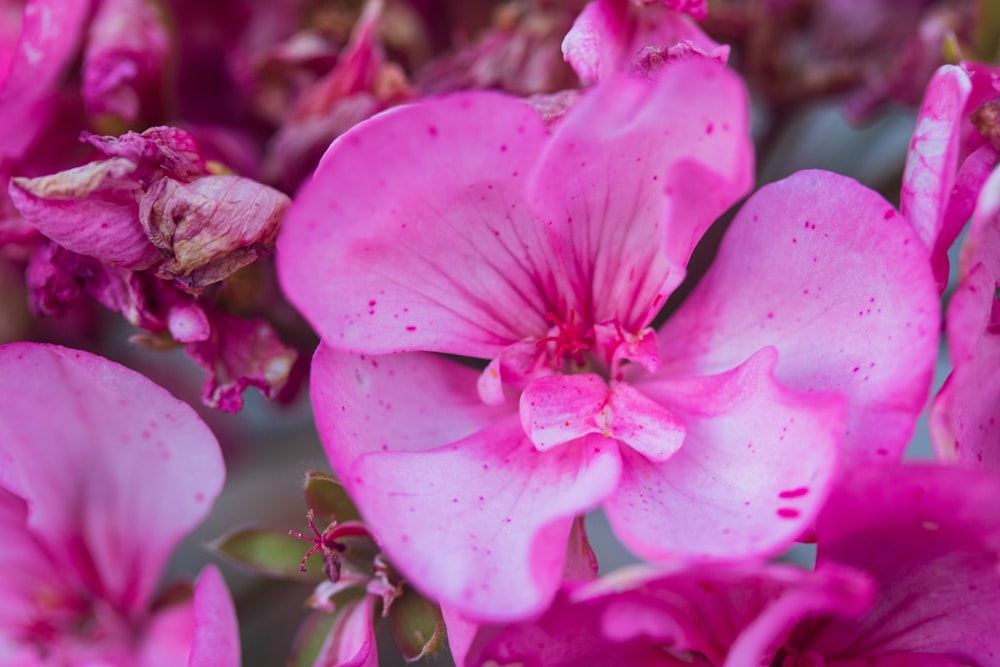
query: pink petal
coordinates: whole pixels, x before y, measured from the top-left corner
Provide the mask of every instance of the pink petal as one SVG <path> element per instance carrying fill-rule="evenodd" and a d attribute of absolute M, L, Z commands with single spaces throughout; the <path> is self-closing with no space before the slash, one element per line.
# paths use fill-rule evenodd
<path fill-rule="evenodd" d="M 878 594 L 874 608 L 858 622 L 830 621 L 805 632 L 812 646 L 828 657 L 858 658 L 895 653 L 940 654 L 967 664 L 993 665 L 1000 654 L 1000 638 L 995 631 L 996 618 L 1000 618 L 1000 572 L 997 568 L 997 546 L 1000 541 L 1000 479 L 978 471 L 956 467 L 923 465 L 894 467 L 872 466 L 853 470 L 836 490 L 817 523 L 818 567 L 833 563 L 865 569 L 876 582 Z"/>
<path fill-rule="evenodd" d="M 0 645 L 4 636 L 15 635 L 38 614 L 37 595 L 39 590 L 62 587 L 61 577 L 47 556 L 44 547 L 27 528 L 28 507 L 23 500 L 0 486 L 0 566 L 5 572 L 18 574 L 0 578 Z"/>
<path fill-rule="evenodd" d="M 739 568 L 702 565 L 668 570 L 640 567 L 620 570 L 584 586 L 567 586 L 543 616 L 490 633 L 481 632 L 471 644 L 467 665 L 520 663 L 561 666 L 625 664 L 632 665 L 724 665 L 732 667 L 766 664 L 797 621 L 807 615 L 830 612 L 856 614 L 872 597 L 868 580 L 854 571 L 833 568 L 818 574 L 786 566 L 755 565 Z"/>
<path fill-rule="evenodd" d="M 336 610 L 337 617 L 313 667 L 378 667 L 378 657 L 373 624 L 375 613 L 374 605 L 377 598 L 371 595 L 364 595 L 359 599 L 353 600 Z"/>
<path fill-rule="evenodd" d="M 842 415 L 837 397 L 799 394 L 784 388 L 772 376 L 776 356 L 773 350 L 764 350 L 733 371 L 715 377 L 674 379 L 658 376 L 635 385 L 637 389 L 664 406 L 683 423 L 688 431 L 680 450 L 662 464 L 624 451 L 624 467 L 618 491 L 604 505 L 617 536 L 634 552 L 647 558 L 666 559 L 677 557 L 737 560 L 774 554 L 787 547 L 810 526 L 821 506 L 838 466 L 838 430 Z"/>
<path fill-rule="evenodd" d="M 160 176 L 165 176 L 186 182 L 211 173 L 194 136 L 185 130 L 168 126 L 158 126 L 147 129 L 141 133 L 127 132 L 120 136 L 101 136 L 84 133 L 80 138 L 110 158 L 125 158 L 136 164 L 141 175 L 147 181 Z"/>
<path fill-rule="evenodd" d="M 483 631 L 482 626 L 475 622 L 467 619 L 447 605 L 443 605 L 441 609 L 447 630 L 447 635 L 448 646 L 456 667 L 464 667 L 468 664 L 466 658 L 472 644 L 476 639 L 478 633 Z"/>
<path fill-rule="evenodd" d="M 25 3 L 20 39 L 6 71 L 0 71 L 0 126 L 7 129 L 0 134 L 0 154 L 19 159 L 44 130 L 56 107 L 54 96 L 59 92 L 60 78 L 77 51 L 82 30 L 89 17 L 91 0 L 29 0 Z"/>
<path fill-rule="evenodd" d="M 5 406 L 0 419 L 0 484 L 29 501 L 30 528 L 46 545 L 66 574 L 129 616 L 145 608 L 173 546 L 207 514 L 224 481 L 224 467 L 216 439 L 193 410 L 139 374 L 94 355 L 53 346 L 19 343 L 0 347 L 0 401 Z"/>
<path fill-rule="evenodd" d="M 188 356 L 208 374 L 202 393 L 202 401 L 207 405 L 231 413 L 239 412 L 243 406 L 242 394 L 250 386 L 257 387 L 267 398 L 277 399 L 289 382 L 298 353 L 292 348 L 283 344 L 272 326 L 263 318 L 243 319 L 217 309 L 199 308 L 206 322 L 195 320 L 183 324 L 191 328 L 188 341 L 183 341 Z M 206 336 L 203 325 L 211 326 Z M 199 317 L 196 313 L 188 312 L 194 317 Z M 177 323 L 171 320 L 171 328 Z"/>
<path fill-rule="evenodd" d="M 247 178 L 227 175 L 201 177 L 188 184 L 165 178 L 148 187 L 140 196 L 138 217 L 148 237 L 166 259 L 158 269 L 158 275 L 175 279 L 190 289 L 196 289 L 218 282 L 273 250 L 281 218 L 289 202 L 288 197 L 279 191 Z"/>
<path fill-rule="evenodd" d="M 690 18 L 665 7 L 637 7 L 627 0 L 596 0 L 587 4 L 562 42 L 563 56 L 584 83 L 590 83 L 629 71 L 644 52 L 655 52 L 670 58 L 670 53 L 682 49 L 697 55 L 726 62 L 730 50 L 729 46 L 721 46 L 708 37 Z M 704 8 L 703 1 L 689 4 L 700 5 Z"/>
<path fill-rule="evenodd" d="M 934 402 L 930 418 L 932 440 L 939 458 L 945 461 L 981 466 L 1000 472 L 1000 372 L 1000 337 L 991 325 L 995 304 L 995 281 L 983 264 L 977 264 L 955 291 L 948 306 L 947 335 L 949 352 L 954 368 Z"/>
<path fill-rule="evenodd" d="M 485 406 L 477 399 L 475 371 L 431 355 L 415 354 L 370 358 L 352 356 L 321 345 L 314 360 L 312 392 L 319 430 L 333 467 L 344 482 L 385 551 L 411 584 L 471 619 L 497 621 L 523 617 L 543 609 L 557 588 L 566 555 L 566 544 L 574 516 L 593 507 L 614 488 L 620 468 L 615 441 L 593 435 L 551 452 L 538 452 L 525 437 L 517 415 L 510 408 Z"/>
<path fill-rule="evenodd" d="M 531 382 L 522 394 L 520 400 L 520 419 L 525 433 L 538 450 L 544 451 L 592 433 L 602 433 L 608 436 L 608 416 L 603 411 L 609 400 L 608 384 L 599 376 L 592 373 L 570 375 L 552 375 L 538 378 Z"/>
<path fill-rule="evenodd" d="M 837 660 L 836 667 L 968 667 L 968 663 L 963 660 L 957 660 L 939 655 L 903 653 L 902 654 L 882 655 L 874 657 L 868 656 L 854 660 Z"/>
<path fill-rule="evenodd" d="M 194 619 L 194 630 L 188 667 L 240 667 L 240 643 L 236 615 L 231 596 L 219 571 L 213 565 L 208 565 L 201 573 L 195 587 L 193 607 Z"/>
<path fill-rule="evenodd" d="M 311 180 L 296 197 L 285 218 L 279 242 L 278 270 L 285 292 L 326 340 L 341 347 L 376 353 L 416 349 L 437 350 L 492 359 L 505 345 L 548 331 L 547 311 L 553 309 L 555 253 L 546 231 L 522 204 L 522 185 L 547 135 L 541 121 L 529 107 L 514 99 L 492 93 L 476 92 L 435 99 L 393 110 L 354 128 L 333 143 Z"/>
<path fill-rule="evenodd" d="M 563 239 L 564 260 L 570 271 L 577 312 L 587 322 L 619 321 L 626 330 L 637 331 L 650 322 L 665 298 L 683 278 L 683 266 L 709 224 L 749 189 L 752 179 L 752 149 L 749 141 L 746 91 L 740 79 L 714 62 L 694 61 L 674 64 L 653 82 L 618 76 L 592 89 L 562 121 L 532 174 L 529 189 L 533 210 Z"/>
<path fill-rule="evenodd" d="M 91 163 L 48 176 L 12 179 L 9 188 L 10 199 L 23 217 L 43 234 L 68 250 L 96 258 L 111 266 L 137 270 L 148 268 L 162 258 L 139 224 L 135 193 L 139 187 L 136 164 L 123 158 Z"/>
<path fill-rule="evenodd" d="M 639 641 L 624 643 L 611 641 L 602 635 L 601 622 L 606 608 L 601 604 L 573 605 L 565 593 L 560 593 L 546 613 L 539 618 L 507 626 L 494 633 L 480 633 L 471 646 L 464 664 L 469 667 L 486 667 L 492 665 L 544 665 L 548 667 L 567 667 L 620 664 L 647 667 L 679 667 L 682 663 L 670 654 L 669 641 L 661 641 L 661 636 L 646 637 Z M 700 661 L 693 664 L 700 667 L 708 664 Z"/>
<path fill-rule="evenodd" d="M 661 404 L 649 398 L 629 384 L 622 382 L 615 384 L 611 393 L 609 408 L 610 416 L 607 428 L 608 435 L 617 439 L 653 463 L 659 463 L 667 460 L 681 447 L 686 438 L 686 429 L 681 420 Z"/>
<path fill-rule="evenodd" d="M 356 460 L 368 452 L 396 450 L 415 451 L 431 449 L 463 439 L 492 424 L 516 415 L 516 406 L 489 406 L 481 402 L 476 391 L 477 374 L 475 370 L 433 355 L 415 354 L 377 356 L 348 354 L 321 343 L 313 359 L 310 390 L 317 426 L 332 466 L 338 475 L 350 469 Z M 448 419 L 442 419 L 442 410 L 447 407 Z"/>
<path fill-rule="evenodd" d="M 595 0 L 588 3 L 580 13 L 562 42 L 562 50 L 564 57 L 584 83 L 592 83 L 602 78 L 607 78 L 617 72 L 622 64 L 623 57 L 621 53 L 629 15 L 628 6 L 625 2 L 618 2 L 611 0 Z"/>
<path fill-rule="evenodd" d="M 966 226 L 975 209 L 978 197 L 991 173 L 997 158 L 997 150 L 989 143 L 977 149 L 965 159 L 955 177 L 955 184 L 951 192 L 931 257 L 935 276 L 941 291 L 947 286 L 950 270 L 948 252 L 961 232 Z"/>
<path fill-rule="evenodd" d="M 27 273 L 30 304 L 33 312 L 60 316 L 86 294 L 109 309 L 119 313 L 132 325 L 151 331 L 162 331 L 166 326 L 164 311 L 178 296 L 175 290 L 146 273 L 110 267 L 93 258 L 74 253 L 50 242 L 32 254 Z"/>
<path fill-rule="evenodd" d="M 796 626 L 812 618 L 856 619 L 871 607 L 876 591 L 871 579 L 859 570 L 829 564 L 810 572 L 781 567 L 770 567 L 762 572 L 757 595 L 744 597 L 730 594 L 728 603 L 748 621 L 730 648 L 724 667 L 740 667 L 751 664 L 762 656 L 772 655 L 791 637 L 794 642 Z M 756 614 L 750 616 L 754 604 L 769 603 Z M 731 611 L 722 618 L 732 617 Z"/>
<path fill-rule="evenodd" d="M 172 51 L 171 36 L 167 23 L 166 10 L 151 0 L 102 0 L 98 5 L 90 26 L 82 67 L 82 93 L 88 114 L 92 116 L 113 115 L 131 124 L 139 120 L 159 117 L 162 113 L 167 72 Z"/>
<path fill-rule="evenodd" d="M 641 0 L 646 4 L 654 4 L 658 3 L 674 11 L 686 13 L 699 20 L 707 18 L 708 6 L 707 0 Z"/>
<path fill-rule="evenodd" d="M 192 600 L 188 599 L 158 610 L 144 625 L 141 639 L 136 650 L 135 663 L 146 667 L 175 667 L 186 663 L 191 653 L 193 637 L 195 633 Z"/>
<path fill-rule="evenodd" d="M 731 225 L 713 266 L 692 294 L 660 331 L 661 373 L 714 373 L 733 368 L 762 347 L 773 346 L 779 351 L 776 379 L 798 392 L 837 391 L 847 397 L 846 462 L 900 456 L 907 443 L 916 417 L 925 403 L 937 349 L 938 299 L 926 252 L 909 225 L 883 198 L 846 177 L 819 171 L 805 171 L 764 187 L 748 200 Z"/>
<path fill-rule="evenodd" d="M 963 249 L 962 264 L 968 271 L 978 263 L 982 263 L 994 278 L 1000 277 L 1000 169 L 994 169 L 983 186 L 979 195 L 967 242 Z"/>
<path fill-rule="evenodd" d="M 945 210 L 955 179 L 958 163 L 960 133 L 966 117 L 965 106 L 972 89 L 969 75 L 958 66 L 947 65 L 940 68 L 928 84 L 906 161 L 900 200 L 900 212 L 913 226 L 928 249 L 933 248 L 941 228 Z"/>
<path fill-rule="evenodd" d="M 543 376 L 532 381 L 520 397 L 520 417 L 524 431 L 537 449 L 545 451 L 589 434 L 597 434 L 618 440 L 654 462 L 664 462 L 680 448 L 685 436 L 684 426 L 673 414 L 626 383 L 616 382 L 611 390 L 601 377 L 592 373 L 583 374 Z"/>
<path fill-rule="evenodd" d="M 170 309 L 168 316 L 168 326 L 171 336 L 177 341 L 183 343 L 189 343 L 208 340 L 211 335 L 211 326 L 204 310 L 193 301 L 179 303 Z"/>

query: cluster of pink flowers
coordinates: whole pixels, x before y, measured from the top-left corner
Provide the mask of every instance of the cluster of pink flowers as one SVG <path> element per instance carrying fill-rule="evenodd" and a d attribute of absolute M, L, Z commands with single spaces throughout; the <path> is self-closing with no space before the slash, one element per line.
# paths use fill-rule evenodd
<path fill-rule="evenodd" d="M 408 662 L 448 649 L 456 665 L 800 667 L 1000 667 L 1000 169 L 999 18 L 989 2 L 852 3 L 839 0 L 529 0 L 499 4 L 412 0 L 344 1 L 0 0 L 0 279 L 0 449 L 0 667 L 236 667 L 242 663 L 237 614 L 251 613 L 210 563 L 191 585 L 159 582 L 181 540 L 211 513 L 232 457 L 193 408 L 119 360 L 120 314 L 147 355 L 178 347 L 204 372 L 203 406 L 238 414 L 250 385 L 278 403 L 307 402 L 332 474 L 306 474 L 309 533 L 253 526 L 219 538 L 216 553 L 258 573 L 317 584 L 288 664 L 318 667 L 376 666 L 379 619 Z M 844 174 L 813 168 L 761 185 L 757 163 L 774 160 L 787 121 L 818 99 L 834 100 L 852 120 L 875 117 L 891 104 L 920 104 L 908 150 L 879 192 Z M 600 508 L 615 538 L 642 563 L 612 572 L 601 571 L 583 516 Z M 937 461 L 902 462 L 924 413 Z M 801 544 L 816 545 L 808 566 L 778 561 Z M 935 396 L 931 382 L 943 347 L 951 373 Z M 267 417 L 276 429 L 295 417 L 275 410 Z M 289 496 L 297 490 L 273 487 L 259 494 Z M 254 524 L 254 509 L 227 522 Z"/>

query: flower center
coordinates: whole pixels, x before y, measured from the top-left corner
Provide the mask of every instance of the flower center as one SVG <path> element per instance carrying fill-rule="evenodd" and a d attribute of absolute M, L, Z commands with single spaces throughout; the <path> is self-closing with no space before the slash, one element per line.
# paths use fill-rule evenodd
<path fill-rule="evenodd" d="M 556 326 L 552 334 L 539 339 L 535 345 L 539 348 L 547 347 L 552 367 L 567 372 L 579 372 L 588 366 L 582 352 L 591 348 L 592 336 L 582 327 L 577 324 L 575 311 L 571 309 L 567 321 L 563 322 L 560 317 L 551 311 L 547 312 L 547 318 Z M 568 361 L 564 365 L 564 357 L 568 357 Z M 575 363 L 575 367 L 570 366 L 569 362 Z"/>
<path fill-rule="evenodd" d="M 87 656 L 98 654 L 109 660 L 109 664 L 118 664 L 118 655 L 123 660 L 129 655 L 133 629 L 125 619 L 105 605 L 86 596 L 43 588 L 36 592 L 34 599 L 34 609 L 28 620 L 21 627 L 18 639 L 22 645 L 31 647 L 39 658 L 49 664 L 74 664 L 87 661 Z"/>

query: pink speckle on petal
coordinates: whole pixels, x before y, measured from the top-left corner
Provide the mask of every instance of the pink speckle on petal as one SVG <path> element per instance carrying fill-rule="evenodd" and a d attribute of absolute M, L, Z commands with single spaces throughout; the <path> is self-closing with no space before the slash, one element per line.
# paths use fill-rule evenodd
<path fill-rule="evenodd" d="M 779 508 L 776 513 L 779 517 L 791 519 L 792 518 L 796 518 L 800 515 L 799 511 L 793 508 Z"/>

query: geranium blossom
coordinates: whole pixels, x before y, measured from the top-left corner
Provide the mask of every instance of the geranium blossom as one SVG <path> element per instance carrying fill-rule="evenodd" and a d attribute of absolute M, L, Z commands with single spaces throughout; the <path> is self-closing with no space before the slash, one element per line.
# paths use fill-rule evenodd
<path fill-rule="evenodd" d="M 210 567 L 202 572 L 191 599 L 171 603 L 155 599 L 156 586 L 171 552 L 180 539 L 205 517 L 222 486 L 225 471 L 216 438 L 189 407 L 137 373 L 90 354 L 52 346 L 21 343 L 0 347 L 0 551 L 0 563 L 7 574 L 0 583 L 0 663 L 30 666 L 99 664 L 120 667 L 139 665 L 235 667 L 239 664 L 239 647 L 233 606 L 219 572 Z"/>
<path fill-rule="evenodd" d="M 556 588 L 572 516 L 603 503 L 620 539 L 645 557 L 741 558 L 777 552 L 809 526 L 837 469 L 839 440 L 849 461 L 899 456 L 925 397 L 936 343 L 937 304 L 924 250 L 910 228 L 883 199 L 846 178 L 819 172 L 802 174 L 758 192 L 735 220 L 713 271 L 658 336 L 648 327 L 666 297 L 681 280 L 690 250 L 713 219 L 748 188 L 750 169 L 744 93 L 739 82 L 715 62 L 701 59 L 671 64 L 654 83 L 619 77 L 594 88 L 549 135 L 535 113 L 516 100 L 488 93 L 460 95 L 399 109 L 364 124 L 333 144 L 312 182 L 294 203 L 279 243 L 279 271 L 286 291 L 325 339 L 313 365 L 313 401 L 328 456 L 386 550 L 411 583 L 476 618 L 505 619 L 540 611 Z M 492 360 L 481 374 L 446 359 L 421 353 L 375 356 L 417 350 L 447 352 Z"/>
<path fill-rule="evenodd" d="M 482 627 L 457 650 L 462 667 L 519 663 L 552 667 L 624 661 L 638 667 L 694 665 L 736 667 L 757 665 L 779 667 L 872 667 L 994 665 L 1000 646 L 991 626 L 1000 610 L 1000 579 L 995 564 L 1000 537 L 1000 479 L 968 471 L 928 467 L 866 467 L 849 478 L 834 492 L 817 525 L 818 557 L 815 573 L 787 566 L 638 568 L 622 571 L 586 585 L 567 585 L 550 610 L 538 620 L 503 628 Z"/>

